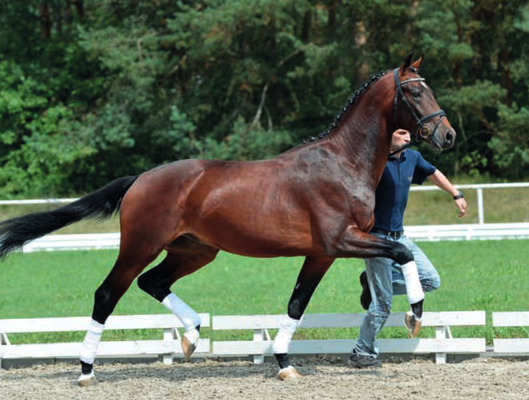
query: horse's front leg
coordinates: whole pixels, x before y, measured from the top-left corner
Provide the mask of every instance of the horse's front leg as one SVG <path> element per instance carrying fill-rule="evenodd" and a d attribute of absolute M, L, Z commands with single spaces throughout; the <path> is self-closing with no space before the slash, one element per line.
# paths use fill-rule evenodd
<path fill-rule="evenodd" d="M 381 257 L 390 258 L 400 265 L 404 276 L 407 292 L 408 300 L 410 304 L 412 312 L 407 314 L 405 322 L 410 329 L 410 333 L 414 336 L 418 335 L 421 327 L 421 320 L 423 312 L 423 302 L 425 297 L 419 277 L 417 267 L 413 254 L 407 247 L 400 243 L 379 238 L 361 231 L 357 228 L 349 226 L 345 231 L 336 245 L 329 249 L 329 253 L 336 257 L 349 257 L 364 258 Z"/>
<path fill-rule="evenodd" d="M 323 277 L 333 262 L 335 258 L 319 258 L 307 257 L 304 262 L 288 305 L 288 311 L 283 320 L 274 341 L 273 347 L 273 351 L 280 368 L 278 378 L 283 380 L 300 377 L 301 376 L 289 362 L 288 353 L 289 346 L 294 333 L 300 323 L 306 308 L 315 290 Z"/>

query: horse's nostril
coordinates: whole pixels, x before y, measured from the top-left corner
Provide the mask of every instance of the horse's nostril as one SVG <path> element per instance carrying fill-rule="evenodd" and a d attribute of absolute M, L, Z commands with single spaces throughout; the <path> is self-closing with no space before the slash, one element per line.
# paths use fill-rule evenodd
<path fill-rule="evenodd" d="M 450 131 L 449 130 L 446 134 L 445 138 L 446 142 L 451 143 L 452 143 L 454 136 L 452 132 Z"/>

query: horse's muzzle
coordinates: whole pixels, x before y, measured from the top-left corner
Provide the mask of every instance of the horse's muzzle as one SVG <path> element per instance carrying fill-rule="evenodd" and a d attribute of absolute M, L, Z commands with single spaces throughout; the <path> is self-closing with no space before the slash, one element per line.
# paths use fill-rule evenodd
<path fill-rule="evenodd" d="M 452 148 L 455 144 L 456 134 L 453 129 L 440 129 L 437 126 L 435 130 L 427 139 L 423 138 L 424 141 L 428 142 L 433 149 L 440 151 Z M 422 137 L 420 134 L 419 132 L 419 136 Z"/>
<path fill-rule="evenodd" d="M 451 130 L 448 130 L 444 136 L 444 142 L 442 147 L 445 149 L 449 149 L 453 147 L 455 143 L 456 134 L 455 131 Z"/>

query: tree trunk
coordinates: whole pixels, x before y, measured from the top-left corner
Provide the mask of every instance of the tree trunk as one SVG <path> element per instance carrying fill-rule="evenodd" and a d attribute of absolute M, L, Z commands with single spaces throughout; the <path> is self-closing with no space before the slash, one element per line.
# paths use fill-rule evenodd
<path fill-rule="evenodd" d="M 302 25 L 301 40 L 304 44 L 308 42 L 310 38 L 310 34 L 309 34 L 311 26 L 312 16 L 312 12 L 313 11 L 309 10 L 304 14 Z"/>
<path fill-rule="evenodd" d="M 75 5 L 77 13 L 79 20 L 82 20 L 84 16 L 84 5 L 83 0 L 75 0 Z"/>
<path fill-rule="evenodd" d="M 458 58 L 454 60 L 453 75 L 457 88 L 461 88 L 462 86 L 461 69 L 462 71 L 462 59 Z M 461 19 L 458 13 L 454 11 L 454 20 L 456 24 L 456 29 L 458 40 L 458 44 L 463 43 L 465 39 L 464 36 L 464 30 L 462 26 Z"/>
<path fill-rule="evenodd" d="M 39 6 L 39 13 L 41 28 L 41 34 L 43 38 L 47 39 L 51 37 L 51 30 L 52 26 L 51 19 L 50 8 L 48 3 L 41 3 Z"/>
<path fill-rule="evenodd" d="M 356 25 L 355 44 L 361 56 L 361 60 L 356 70 L 356 84 L 357 86 L 361 84 L 367 80 L 369 76 L 369 67 L 366 61 L 365 53 L 363 49 L 367 41 L 365 25 L 363 21 L 358 21 Z"/>
<path fill-rule="evenodd" d="M 501 67 L 500 65 L 501 73 L 502 85 L 507 91 L 507 95 L 506 102 L 509 107 L 512 103 L 512 80 L 510 70 L 509 54 L 507 49 L 503 48 L 500 53 L 500 57 Z"/>
<path fill-rule="evenodd" d="M 406 24 L 406 26 L 405 33 L 408 38 L 413 39 L 415 36 L 413 26 L 414 28 L 413 21 L 415 20 L 418 13 L 418 9 L 420 5 L 420 1 L 415 1 L 411 4 L 410 9 L 410 18 L 409 23 Z"/>
<path fill-rule="evenodd" d="M 68 0 L 66 0 L 66 4 L 64 14 L 64 19 L 67 26 L 71 26 L 72 24 L 72 13 L 71 2 Z"/>
<path fill-rule="evenodd" d="M 328 38 L 332 40 L 334 38 L 336 29 L 336 0 L 331 0 L 329 5 L 328 8 Z"/>

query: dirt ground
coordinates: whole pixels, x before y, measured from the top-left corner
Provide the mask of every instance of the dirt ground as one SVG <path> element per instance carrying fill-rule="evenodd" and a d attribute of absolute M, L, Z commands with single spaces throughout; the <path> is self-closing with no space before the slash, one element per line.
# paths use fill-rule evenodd
<path fill-rule="evenodd" d="M 257 365 L 247 361 L 224 361 L 200 360 L 189 363 L 176 363 L 169 367 L 159 362 L 127 364 L 105 364 L 97 366 L 96 373 L 98 384 L 87 388 L 79 388 L 76 383 L 80 368 L 76 364 L 62 363 L 0 370 L 0 400 L 101 399 L 326 399 L 390 399 L 394 400 L 427 399 L 503 399 L 529 399 L 529 361 L 480 358 L 460 362 L 438 365 L 428 360 L 386 360 L 381 369 L 359 370 L 350 369 L 340 358 L 322 357 L 294 361 L 296 367 L 304 376 L 293 382 L 283 382 L 276 379 L 277 368 L 274 362 Z"/>

